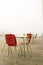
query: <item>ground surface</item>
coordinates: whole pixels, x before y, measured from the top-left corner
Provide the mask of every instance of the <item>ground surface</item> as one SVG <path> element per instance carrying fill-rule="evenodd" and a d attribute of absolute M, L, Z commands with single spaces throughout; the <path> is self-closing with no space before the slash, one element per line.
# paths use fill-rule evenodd
<path fill-rule="evenodd" d="M 7 47 L 6 45 L 5 50 L 3 50 L 4 53 L 2 55 L 2 48 L 4 44 L 2 45 L 1 46 L 2 42 L 0 44 L 0 65 L 43 65 L 43 38 L 41 36 L 39 39 L 39 37 L 35 39 L 30 40 L 32 41 L 31 42 L 30 46 L 32 50 L 32 54 L 31 52 L 32 58 L 30 55 L 26 50 L 25 55 L 25 59 L 23 55 L 22 57 L 20 52 L 18 57 L 18 50 L 16 54 L 14 51 L 16 50 L 13 49 L 14 54 L 13 52 L 13 55 L 7 56 L 6 58 L 6 56 L 8 52 L 6 52 L 4 51 L 8 49 L 6 49 Z M 22 49 L 23 51 L 23 48 Z M 24 52 L 23 53 L 24 55 Z M 5 56 L 5 54 L 6 54 L 6 55 Z"/>

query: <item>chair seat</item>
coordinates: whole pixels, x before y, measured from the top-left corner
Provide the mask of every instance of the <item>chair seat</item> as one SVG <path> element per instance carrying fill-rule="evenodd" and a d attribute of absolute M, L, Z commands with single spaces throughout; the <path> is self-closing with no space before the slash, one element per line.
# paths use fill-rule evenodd
<path fill-rule="evenodd" d="M 5 35 L 6 41 L 6 43 L 10 46 L 16 46 L 17 44 L 15 35 L 11 34 L 7 34 Z"/>

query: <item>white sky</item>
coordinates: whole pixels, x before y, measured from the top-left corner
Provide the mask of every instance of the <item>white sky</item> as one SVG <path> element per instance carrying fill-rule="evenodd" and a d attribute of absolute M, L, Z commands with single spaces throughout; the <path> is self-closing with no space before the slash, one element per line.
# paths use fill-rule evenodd
<path fill-rule="evenodd" d="M 25 33 L 29 32 L 36 33 L 43 33 L 43 28 L 42 15 L 42 0 L 0 0 L 0 32 L 8 32 L 21 33 Z"/>

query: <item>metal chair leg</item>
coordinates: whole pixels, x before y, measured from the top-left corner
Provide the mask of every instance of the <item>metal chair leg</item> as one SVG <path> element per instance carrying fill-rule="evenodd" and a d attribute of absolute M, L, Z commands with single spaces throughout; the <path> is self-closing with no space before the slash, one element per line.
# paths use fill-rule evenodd
<path fill-rule="evenodd" d="M 23 57 L 22 48 L 20 44 L 19 48 L 18 57 L 21 51 L 21 54 Z"/>
<path fill-rule="evenodd" d="M 23 44 L 24 50 L 24 59 L 25 57 L 25 43 Z"/>
<path fill-rule="evenodd" d="M 9 45 L 8 47 L 8 57 L 9 55 Z"/>
<path fill-rule="evenodd" d="M 30 46 L 28 44 L 27 46 L 27 53 L 28 51 L 31 57 L 32 55 L 31 56 L 32 52 L 32 51 Z M 29 50 L 30 47 L 30 51 Z M 31 53 L 29 52 L 31 51 Z M 29 47 L 29 48 L 28 49 L 28 47 Z"/>
<path fill-rule="evenodd" d="M 23 56 L 21 44 L 20 47 L 21 55 Z"/>
<path fill-rule="evenodd" d="M 5 43 L 2 49 L 2 55 L 5 47 Z"/>
<path fill-rule="evenodd" d="M 30 50 L 32 54 L 32 50 L 30 46 L 30 45 L 28 45 L 30 49 Z"/>
<path fill-rule="evenodd" d="M 16 55 L 16 46 L 14 46 L 14 49 Z"/>
<path fill-rule="evenodd" d="M 11 56 L 12 54 L 12 49 L 10 45 Z"/>

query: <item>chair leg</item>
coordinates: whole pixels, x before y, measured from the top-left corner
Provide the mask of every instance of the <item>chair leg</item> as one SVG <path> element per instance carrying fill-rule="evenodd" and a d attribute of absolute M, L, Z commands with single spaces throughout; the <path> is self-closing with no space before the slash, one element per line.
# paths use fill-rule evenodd
<path fill-rule="evenodd" d="M 11 56 L 12 54 L 12 49 L 10 45 Z"/>
<path fill-rule="evenodd" d="M 30 50 L 32 54 L 32 50 L 30 46 L 30 45 L 28 45 L 30 49 Z"/>
<path fill-rule="evenodd" d="M 9 45 L 8 47 L 8 57 L 9 55 Z"/>
<path fill-rule="evenodd" d="M 2 55 L 5 47 L 5 43 L 2 49 Z"/>
<path fill-rule="evenodd" d="M 8 46 L 8 55 L 9 57 L 9 53 L 10 51 L 12 56 L 12 50 L 10 46 Z"/>
<path fill-rule="evenodd" d="M 27 44 L 27 53 L 28 51 L 31 57 L 32 55 L 31 56 L 32 52 L 32 51 L 30 46 L 28 45 Z M 30 51 L 29 50 L 30 47 Z M 31 53 L 29 52 L 31 51 Z M 29 49 L 28 47 L 29 46 Z"/>
<path fill-rule="evenodd" d="M 14 46 L 14 49 L 16 55 L 16 46 Z"/>
<path fill-rule="evenodd" d="M 3 54 L 5 46 L 5 43 L 1 51 L 1 60 L 3 58 Z"/>
<path fill-rule="evenodd" d="M 23 56 L 21 44 L 20 47 L 21 55 Z"/>
<path fill-rule="evenodd" d="M 23 44 L 24 50 L 24 59 L 25 57 L 25 43 Z"/>
<path fill-rule="evenodd" d="M 18 47 L 19 52 L 18 50 L 18 57 L 20 53 L 20 49 Z"/>
<path fill-rule="evenodd" d="M 21 51 L 21 54 L 23 57 L 22 48 L 20 44 L 19 48 L 18 57 Z"/>

